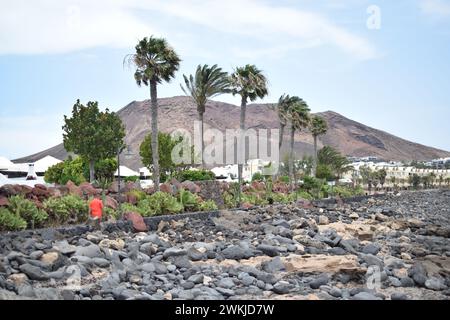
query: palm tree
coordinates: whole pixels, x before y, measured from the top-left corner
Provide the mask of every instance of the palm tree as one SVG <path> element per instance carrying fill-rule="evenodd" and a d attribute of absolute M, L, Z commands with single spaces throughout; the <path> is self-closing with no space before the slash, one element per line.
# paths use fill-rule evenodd
<path fill-rule="evenodd" d="M 135 80 L 138 86 L 144 85 L 150 86 L 151 108 L 152 120 L 151 118 L 152 140 L 151 140 L 153 167 L 153 182 L 155 187 L 155 191 L 159 191 L 160 173 L 159 165 L 158 140 L 158 112 L 157 89 L 157 85 L 164 81 L 169 82 L 174 76 L 179 67 L 180 59 L 176 52 L 169 45 L 165 39 L 152 37 L 141 39 L 135 48 L 136 52 L 125 57 L 124 61 L 130 65 L 134 65 L 136 68 L 134 75 Z"/>
<path fill-rule="evenodd" d="M 195 75 L 190 75 L 189 77 L 183 74 L 185 86 L 181 85 L 183 92 L 187 95 L 192 97 L 197 106 L 198 118 L 201 125 L 200 129 L 201 141 L 201 158 L 202 166 L 204 166 L 203 149 L 204 151 L 204 126 L 203 117 L 205 110 L 207 100 L 221 94 L 229 91 L 229 84 L 228 73 L 223 71 L 216 64 L 211 67 L 207 65 L 198 65 Z"/>
<path fill-rule="evenodd" d="M 244 150 L 243 158 L 245 163 L 245 149 L 243 137 L 244 137 L 246 113 L 246 108 L 248 100 L 252 101 L 252 102 L 259 98 L 263 98 L 268 95 L 268 83 L 267 79 L 262 72 L 254 65 L 247 64 L 246 66 L 236 68 L 230 78 L 231 94 L 241 96 L 241 115 L 240 113 L 241 145 Z M 243 163 L 238 163 L 238 178 L 239 184 L 238 197 L 238 201 L 241 202 L 241 193 L 242 175 Z M 240 149 L 238 152 L 242 152 Z"/>
<path fill-rule="evenodd" d="M 279 101 L 276 108 L 277 110 L 280 126 L 279 145 L 279 149 L 281 149 L 283 142 L 284 131 L 286 126 L 288 122 L 288 116 L 289 104 L 291 100 L 291 96 L 284 94 L 279 99 Z"/>
<path fill-rule="evenodd" d="M 289 168 L 289 172 L 291 183 L 290 185 L 291 191 L 294 191 L 294 183 L 295 179 L 294 174 L 294 138 L 296 130 L 300 131 L 304 128 L 308 127 L 310 123 L 310 110 L 306 102 L 300 98 L 295 96 L 290 98 L 288 113 L 291 125 L 290 140 L 290 147 Z"/>
<path fill-rule="evenodd" d="M 318 116 L 314 116 L 311 121 L 311 131 L 314 141 L 314 159 L 313 172 L 313 176 L 316 176 L 317 164 L 317 140 L 319 136 L 326 134 L 328 127 L 326 120 L 323 118 Z"/>

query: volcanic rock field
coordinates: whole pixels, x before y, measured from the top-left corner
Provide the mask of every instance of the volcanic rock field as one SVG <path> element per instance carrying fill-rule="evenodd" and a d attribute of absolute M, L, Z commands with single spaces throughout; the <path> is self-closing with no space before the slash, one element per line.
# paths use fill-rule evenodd
<path fill-rule="evenodd" d="M 302 300 L 364 300 L 449 299 L 450 292 L 450 190 L 434 190 L 360 199 L 353 201 L 323 201 L 270 206 L 245 210 L 223 211 L 204 215 L 192 214 L 159 218 L 147 233 L 134 233 L 125 222 L 114 225 L 104 225 L 102 230 L 96 231 L 84 226 L 0 234 L 0 299 L 100 300 L 104 299 L 193 300 L 281 299 Z"/>

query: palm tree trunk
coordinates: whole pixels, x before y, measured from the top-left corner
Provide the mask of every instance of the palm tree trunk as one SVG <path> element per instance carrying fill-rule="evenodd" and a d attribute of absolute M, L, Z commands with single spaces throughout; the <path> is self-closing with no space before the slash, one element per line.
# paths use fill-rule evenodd
<path fill-rule="evenodd" d="M 293 125 L 291 125 L 290 140 L 290 148 L 289 163 L 289 167 L 290 187 L 292 193 L 294 190 L 294 140 L 295 130 Z"/>
<path fill-rule="evenodd" d="M 91 183 L 94 182 L 95 178 L 95 162 L 94 160 L 90 160 L 89 163 L 89 167 L 90 181 Z"/>
<path fill-rule="evenodd" d="M 317 149 L 317 136 L 315 135 L 313 136 L 314 140 L 314 155 L 313 172 L 313 177 L 316 177 L 317 173 L 318 156 Z"/>
<path fill-rule="evenodd" d="M 285 125 L 280 125 L 280 129 L 279 144 L 279 149 L 281 149 L 283 143 L 283 139 L 284 133 Z"/>
<path fill-rule="evenodd" d="M 238 181 L 239 185 L 238 192 L 238 204 L 240 205 L 241 201 L 242 185 L 243 164 L 239 163 L 240 156 L 240 152 L 244 152 L 243 158 L 245 164 L 245 143 L 244 134 L 245 126 L 246 110 L 247 98 L 246 96 L 242 96 L 241 104 L 240 123 L 240 130 L 241 128 L 240 137 L 240 145 L 242 148 L 242 150 L 238 148 L 237 150 L 238 154 L 237 156 L 238 164 Z"/>
<path fill-rule="evenodd" d="M 160 175 L 159 161 L 158 130 L 158 113 L 157 90 L 157 83 L 155 80 L 151 80 L 150 83 L 151 107 L 151 112 L 152 118 L 151 120 L 152 140 L 151 146 L 152 150 L 153 170 L 153 180 L 155 191 L 159 191 Z"/>
<path fill-rule="evenodd" d="M 204 157 L 204 126 L 203 113 L 201 110 L 198 114 L 198 117 L 200 122 L 200 126 L 201 144 L 201 164 L 203 170 L 205 168 Z"/>

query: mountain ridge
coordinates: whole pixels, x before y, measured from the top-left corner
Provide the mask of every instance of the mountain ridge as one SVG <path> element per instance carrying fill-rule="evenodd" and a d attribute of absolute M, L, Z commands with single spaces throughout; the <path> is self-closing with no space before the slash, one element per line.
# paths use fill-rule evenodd
<path fill-rule="evenodd" d="M 437 158 L 450 156 L 450 152 L 412 142 L 395 136 L 387 132 L 371 127 L 350 119 L 334 111 L 328 111 L 316 113 L 327 120 L 329 127 L 328 133 L 320 138 L 319 146 L 330 145 L 348 156 L 376 156 L 388 160 L 406 161 L 411 160 L 429 160 Z M 151 125 L 150 100 L 133 101 L 116 112 L 124 123 L 126 130 L 125 143 L 130 146 L 132 156 L 126 158 L 121 156 L 121 163 L 135 170 L 142 166 L 139 155 L 139 147 L 141 142 L 150 131 Z M 184 96 L 158 99 L 159 109 L 159 130 L 165 132 L 170 132 L 177 128 L 187 129 L 192 135 L 193 129 L 193 121 L 197 119 L 196 107 L 191 98 Z M 239 123 L 240 107 L 233 104 L 210 100 L 207 104 L 206 112 L 204 116 L 205 130 L 209 128 L 215 128 L 224 132 L 225 129 L 238 129 Z M 274 108 L 275 104 L 256 104 L 248 104 L 246 127 L 251 128 L 270 129 L 279 128 L 278 117 Z M 68 156 L 62 144 L 53 147 L 31 155 L 14 160 L 14 162 L 33 162 L 45 156 L 50 155 L 63 160 Z M 295 147 L 299 157 L 303 154 L 313 154 L 313 140 L 309 132 L 296 132 L 295 139 Z M 284 141 L 280 156 L 284 156 L 287 152 L 289 132 L 287 127 L 284 137 Z"/>

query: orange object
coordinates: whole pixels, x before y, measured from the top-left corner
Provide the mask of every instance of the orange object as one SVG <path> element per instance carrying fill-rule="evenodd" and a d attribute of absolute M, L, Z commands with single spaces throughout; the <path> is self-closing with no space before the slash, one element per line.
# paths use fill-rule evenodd
<path fill-rule="evenodd" d="M 92 217 L 96 217 L 100 219 L 102 218 L 102 213 L 103 205 L 102 201 L 96 198 L 94 198 L 90 203 L 91 215 Z"/>

